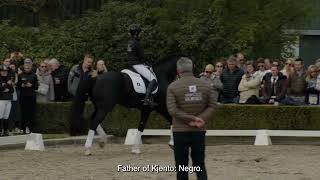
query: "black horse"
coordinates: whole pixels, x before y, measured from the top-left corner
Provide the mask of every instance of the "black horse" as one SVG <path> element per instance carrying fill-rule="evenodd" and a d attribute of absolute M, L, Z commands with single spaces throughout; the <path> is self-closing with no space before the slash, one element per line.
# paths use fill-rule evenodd
<path fill-rule="evenodd" d="M 87 155 L 91 154 L 90 147 L 91 149 L 92 143 L 93 135 L 99 124 L 103 121 L 107 114 L 111 112 L 116 105 L 119 104 L 129 108 L 137 108 L 140 110 L 141 114 L 140 122 L 138 126 L 138 130 L 132 152 L 136 153 L 140 153 L 139 145 L 141 144 L 141 136 L 147 122 L 149 116 L 152 111 L 156 111 L 160 114 L 172 125 L 172 120 L 167 110 L 166 101 L 166 93 L 168 85 L 175 80 L 177 75 L 176 66 L 177 61 L 181 56 L 169 56 L 160 60 L 152 66 L 152 68 L 157 78 L 158 88 L 158 92 L 153 95 L 153 99 L 158 105 L 154 107 L 144 106 L 143 103 L 144 94 L 140 94 L 135 92 L 131 79 L 127 74 L 119 72 L 108 72 L 98 77 L 93 89 L 93 101 L 95 105 L 95 113 L 92 115 L 93 119 L 90 123 L 90 128 L 85 146 Z M 172 135 L 170 141 L 173 145 Z"/>

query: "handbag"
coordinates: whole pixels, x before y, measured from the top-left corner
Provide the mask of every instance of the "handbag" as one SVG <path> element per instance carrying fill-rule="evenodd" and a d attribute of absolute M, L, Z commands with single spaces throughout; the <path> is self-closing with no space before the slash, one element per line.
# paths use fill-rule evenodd
<path fill-rule="evenodd" d="M 49 90 L 49 85 L 43 83 L 39 83 L 39 86 L 37 92 L 42 95 L 47 95 Z"/>

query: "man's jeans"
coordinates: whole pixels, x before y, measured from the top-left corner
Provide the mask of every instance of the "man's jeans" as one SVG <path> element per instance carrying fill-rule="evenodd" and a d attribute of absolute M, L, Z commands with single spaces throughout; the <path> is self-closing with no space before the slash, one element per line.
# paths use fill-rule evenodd
<path fill-rule="evenodd" d="M 177 177 L 178 180 L 188 180 L 188 173 L 190 173 L 186 171 L 182 171 L 183 166 L 188 167 L 189 153 L 189 148 L 191 148 L 191 156 L 193 164 L 193 167 L 197 167 L 200 168 L 200 172 L 195 172 L 197 175 L 197 179 L 200 180 L 207 180 L 207 174 L 205 166 L 205 131 L 199 131 L 197 132 L 173 132 L 174 142 L 174 152 L 176 165 Z"/>
<path fill-rule="evenodd" d="M 232 104 L 233 103 L 238 104 L 240 99 L 240 96 L 237 96 L 233 98 L 226 98 L 222 97 L 222 103 L 225 104 Z"/>
<path fill-rule="evenodd" d="M 305 96 L 297 97 L 299 96 L 287 96 L 282 100 L 280 102 L 281 104 L 288 105 L 293 105 L 300 106 L 298 105 L 303 105 L 307 104 L 305 102 Z"/>

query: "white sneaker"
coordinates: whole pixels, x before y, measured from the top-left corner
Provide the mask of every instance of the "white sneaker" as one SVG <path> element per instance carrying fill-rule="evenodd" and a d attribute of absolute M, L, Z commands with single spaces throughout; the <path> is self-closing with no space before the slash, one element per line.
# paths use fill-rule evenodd
<path fill-rule="evenodd" d="M 30 134 L 30 130 L 27 126 L 25 132 L 26 134 Z"/>

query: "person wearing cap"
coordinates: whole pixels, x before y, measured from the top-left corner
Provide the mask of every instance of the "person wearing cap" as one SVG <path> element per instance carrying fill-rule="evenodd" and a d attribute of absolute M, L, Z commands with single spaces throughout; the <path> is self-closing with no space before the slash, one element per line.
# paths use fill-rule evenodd
<path fill-rule="evenodd" d="M 11 104 L 13 89 L 13 82 L 11 78 L 8 73 L 8 67 L 7 67 L 4 65 L 0 65 L 0 136 L 6 135 L 5 136 L 9 135 L 9 117 L 11 108 Z"/>
<path fill-rule="evenodd" d="M 48 62 L 48 64 L 50 67 L 50 69 L 53 81 L 54 87 L 54 93 L 55 97 L 54 100 L 59 102 L 60 101 L 66 101 L 70 100 L 71 96 L 69 92 L 68 91 L 68 74 L 69 74 L 65 67 L 62 65 L 60 63 L 57 59 L 53 58 Z"/>
<path fill-rule="evenodd" d="M 20 91 L 20 96 L 21 118 L 21 129 L 25 132 L 23 133 L 29 134 L 33 129 L 34 124 L 35 120 L 36 110 L 36 90 L 37 90 L 39 86 L 39 82 L 38 81 L 37 76 L 32 70 L 32 63 L 28 61 L 26 61 L 23 67 L 23 69 L 22 73 L 18 75 L 18 80 L 17 87 Z"/>
<path fill-rule="evenodd" d="M 167 92 L 167 108 L 169 113 L 172 117 L 173 126 L 174 148 L 174 154 L 178 180 L 183 180 L 188 179 L 188 171 L 182 171 L 181 168 L 188 167 L 189 155 L 189 149 L 191 149 L 191 154 L 193 165 L 200 168 L 200 171 L 196 172 L 198 179 L 205 180 L 207 179 L 207 174 L 205 164 L 205 136 L 206 132 L 205 125 L 210 116 L 213 112 L 215 108 L 217 97 L 213 90 L 212 86 L 204 81 L 193 76 L 193 64 L 190 58 L 182 57 L 177 61 L 177 72 L 180 78 L 169 85 Z"/>

